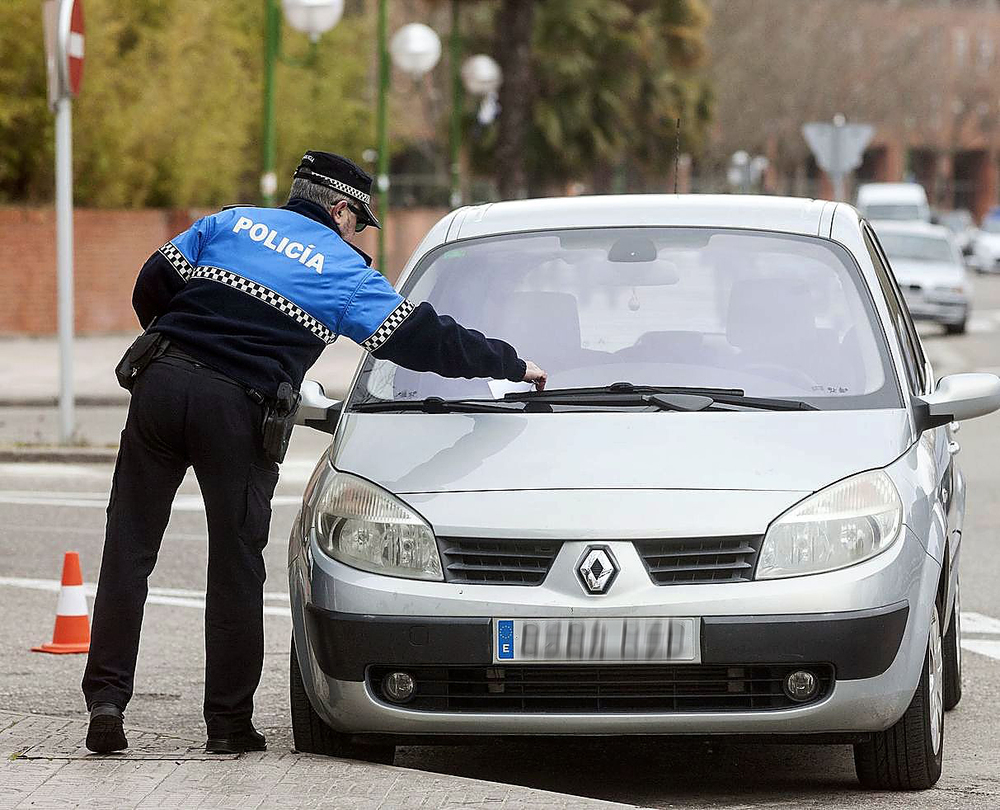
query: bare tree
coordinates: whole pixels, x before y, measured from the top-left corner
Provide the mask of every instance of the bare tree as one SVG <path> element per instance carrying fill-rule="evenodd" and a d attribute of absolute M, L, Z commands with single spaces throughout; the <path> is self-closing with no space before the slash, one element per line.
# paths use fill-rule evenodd
<path fill-rule="evenodd" d="M 535 0 L 503 0 L 498 19 L 498 56 L 504 79 L 500 92 L 501 114 L 499 120 L 497 151 L 499 193 L 503 199 L 517 199 L 526 197 L 528 192 L 525 154 L 527 138 L 531 122 L 533 88 L 532 61 L 532 41 Z"/>

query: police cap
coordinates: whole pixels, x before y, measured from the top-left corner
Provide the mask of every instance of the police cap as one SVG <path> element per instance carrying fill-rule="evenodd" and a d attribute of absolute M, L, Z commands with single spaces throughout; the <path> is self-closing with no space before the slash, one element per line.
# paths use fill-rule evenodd
<path fill-rule="evenodd" d="M 304 155 L 293 176 L 328 187 L 358 202 L 362 213 L 359 217 L 359 222 L 379 228 L 380 225 L 371 208 L 371 190 L 373 177 L 348 158 L 328 152 L 309 150 Z"/>

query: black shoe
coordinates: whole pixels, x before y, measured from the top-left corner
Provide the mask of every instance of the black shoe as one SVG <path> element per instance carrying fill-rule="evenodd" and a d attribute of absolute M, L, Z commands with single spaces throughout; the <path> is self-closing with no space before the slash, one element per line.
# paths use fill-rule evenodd
<path fill-rule="evenodd" d="M 252 727 L 249 730 L 231 734 L 227 736 L 211 737 L 206 742 L 206 753 L 229 754 L 239 754 L 251 751 L 266 751 L 266 738 Z"/>
<path fill-rule="evenodd" d="M 109 703 L 97 703 L 91 708 L 90 722 L 86 739 L 86 747 L 93 752 L 103 754 L 125 750 L 128 746 L 123 727 L 123 711 L 116 705 Z"/>

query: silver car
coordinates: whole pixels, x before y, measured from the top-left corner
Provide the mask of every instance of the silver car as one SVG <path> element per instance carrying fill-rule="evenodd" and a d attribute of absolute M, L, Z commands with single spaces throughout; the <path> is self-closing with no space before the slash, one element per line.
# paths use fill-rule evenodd
<path fill-rule="evenodd" d="M 957 464 L 957 420 L 988 414 L 1000 405 L 1000 379 L 985 373 L 935 378 L 876 236 L 851 206 L 827 202 L 776 198 L 648 195 L 538 200 L 461 208 L 442 219 L 420 244 L 399 282 L 403 293 L 514 345 L 550 373 L 545 392 L 510 383 L 416 373 L 370 357 L 361 364 L 345 402 L 333 403 L 309 382 L 299 419 L 334 435 L 309 484 L 288 547 L 293 636 L 290 689 L 294 743 L 300 751 L 391 761 L 395 743 L 502 735 L 738 735 L 853 744 L 859 778 L 867 788 L 927 788 L 941 775 L 945 712 L 960 701 L 959 558 L 966 492 Z"/>
<path fill-rule="evenodd" d="M 923 223 L 910 223 L 881 221 L 874 225 L 889 260 L 911 315 L 914 319 L 934 321 L 944 326 L 947 334 L 965 333 L 971 308 L 971 289 L 964 261 L 953 236 L 945 227 Z"/>

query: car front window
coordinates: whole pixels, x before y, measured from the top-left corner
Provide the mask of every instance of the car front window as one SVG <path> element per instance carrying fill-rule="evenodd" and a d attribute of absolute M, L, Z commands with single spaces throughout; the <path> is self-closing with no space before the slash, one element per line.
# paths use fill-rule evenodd
<path fill-rule="evenodd" d="M 902 204 L 870 204 L 864 207 L 865 214 L 869 219 L 880 220 L 918 220 L 922 218 L 922 210 L 918 205 Z"/>
<path fill-rule="evenodd" d="M 886 253 L 890 259 L 896 259 L 943 262 L 958 262 L 950 244 L 946 239 L 905 234 L 886 233 L 880 229 L 879 238 Z"/>
<path fill-rule="evenodd" d="M 598 228 L 524 233 L 464 241 L 439 248 L 421 260 L 402 292 L 413 302 L 427 301 L 460 323 L 511 343 L 523 358 L 533 360 L 549 373 L 548 389 L 607 385 L 621 380 L 641 385 L 742 388 L 748 396 L 793 397 L 823 408 L 900 407 L 883 335 L 873 314 L 870 296 L 856 264 L 843 247 L 822 239 L 747 231 L 667 228 Z M 490 398 L 487 380 L 446 379 L 430 372 L 414 372 L 369 356 L 352 395 L 352 403 L 371 400 L 416 400 L 431 396 L 447 398 Z"/>

